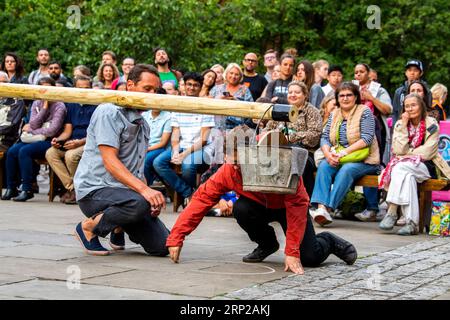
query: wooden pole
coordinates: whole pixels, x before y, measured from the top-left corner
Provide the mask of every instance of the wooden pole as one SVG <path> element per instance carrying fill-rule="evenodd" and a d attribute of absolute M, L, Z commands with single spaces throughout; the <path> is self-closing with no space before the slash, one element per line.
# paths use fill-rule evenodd
<path fill-rule="evenodd" d="M 166 111 L 203 114 L 233 116 L 257 119 L 272 119 L 282 121 L 295 121 L 297 117 L 298 113 L 296 109 L 290 106 L 284 105 L 274 105 L 266 103 L 246 102 L 231 100 L 203 98 L 133 92 L 108 90 L 98 90 L 45 86 L 10 84 L 0 83 L 0 97 L 19 98 L 33 100 L 38 100 L 59 101 L 69 103 L 91 104 L 96 105 L 104 103 L 111 103 L 124 107 L 145 110 L 153 109 Z"/>

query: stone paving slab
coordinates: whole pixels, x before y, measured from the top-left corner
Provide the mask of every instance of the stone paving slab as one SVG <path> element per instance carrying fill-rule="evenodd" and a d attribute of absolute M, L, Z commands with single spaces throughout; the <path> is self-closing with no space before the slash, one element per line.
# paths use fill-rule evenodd
<path fill-rule="evenodd" d="M 56 261 L 65 260 L 70 258 L 74 258 L 83 256 L 83 252 L 80 252 L 79 248 L 72 248 L 56 246 L 36 245 L 25 245 L 21 246 L 5 248 L 0 248 L 0 256 L 9 257 L 28 258 L 46 260 L 52 260 Z"/>
<path fill-rule="evenodd" d="M 9 257 L 2 257 L 0 260 L 0 272 L 12 275 L 18 275 L 28 277 L 55 280 L 60 280 L 65 281 L 71 273 L 71 269 L 75 267 L 80 269 L 80 279 L 90 278 L 105 275 L 118 274 L 132 270 L 134 269 L 108 266 L 102 266 L 98 265 L 94 267 L 88 262 L 79 262 L 76 264 L 65 261 L 56 261 L 32 259 Z"/>
<path fill-rule="evenodd" d="M 80 283 L 80 289 L 69 289 L 65 281 L 30 280 L 30 281 L 0 286 L 0 296 L 16 298 L 16 297 L 30 299 L 41 299 L 45 296 L 45 299 L 56 300 L 119 300 L 123 299 L 136 300 L 185 300 L 200 299 L 197 297 L 192 297 L 188 296 L 167 294 L 159 292 L 155 292 L 132 289 L 117 288 L 108 286 L 91 285 Z"/>
<path fill-rule="evenodd" d="M 2 269 L 2 273 L 0 273 L 0 286 L 7 284 L 16 283 L 31 280 L 34 278 L 32 277 L 18 275 L 14 275 L 5 273 L 3 273 L 3 267 Z"/>

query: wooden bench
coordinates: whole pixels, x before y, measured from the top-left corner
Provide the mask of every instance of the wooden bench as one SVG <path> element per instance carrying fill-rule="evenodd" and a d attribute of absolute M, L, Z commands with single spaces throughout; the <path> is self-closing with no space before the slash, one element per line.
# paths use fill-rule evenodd
<path fill-rule="evenodd" d="M 426 214 L 430 212 L 431 208 L 431 191 L 443 191 L 450 190 L 450 180 L 436 179 L 429 179 L 422 183 L 423 184 L 418 184 L 419 214 L 420 219 L 419 222 L 419 232 L 422 233 L 425 226 L 425 221 L 427 217 Z M 378 176 L 374 175 L 369 175 L 363 177 L 356 182 L 354 186 L 373 187 L 378 187 Z"/>

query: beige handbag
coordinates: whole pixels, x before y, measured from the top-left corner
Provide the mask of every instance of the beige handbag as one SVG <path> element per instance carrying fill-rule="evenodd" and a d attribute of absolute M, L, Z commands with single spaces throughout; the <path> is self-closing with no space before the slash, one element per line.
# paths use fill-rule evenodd
<path fill-rule="evenodd" d="M 20 137 L 20 140 L 24 143 L 33 143 L 43 141 L 44 141 L 48 138 L 45 135 L 41 134 L 34 134 L 27 132 L 23 131 Z M 51 123 L 49 122 L 45 122 L 42 126 L 42 128 L 49 128 Z"/>

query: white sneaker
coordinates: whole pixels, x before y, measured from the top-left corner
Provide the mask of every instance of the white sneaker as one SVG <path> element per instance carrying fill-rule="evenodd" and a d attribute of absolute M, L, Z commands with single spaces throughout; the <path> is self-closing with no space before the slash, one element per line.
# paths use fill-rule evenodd
<path fill-rule="evenodd" d="M 364 211 L 356 214 L 355 213 L 355 217 L 359 220 L 365 222 L 373 222 L 377 221 L 376 219 L 376 215 L 377 213 L 373 210 L 369 210 L 365 209 Z"/>
<path fill-rule="evenodd" d="M 315 210 L 313 217 L 314 221 L 320 225 L 320 226 L 324 226 L 329 224 L 332 223 L 333 220 L 328 211 L 324 209 L 319 207 L 317 210 Z"/>
<path fill-rule="evenodd" d="M 377 212 L 376 216 L 376 220 L 377 222 L 381 222 L 386 214 L 387 214 L 387 211 L 382 209 L 379 209 L 381 210 Z"/>

